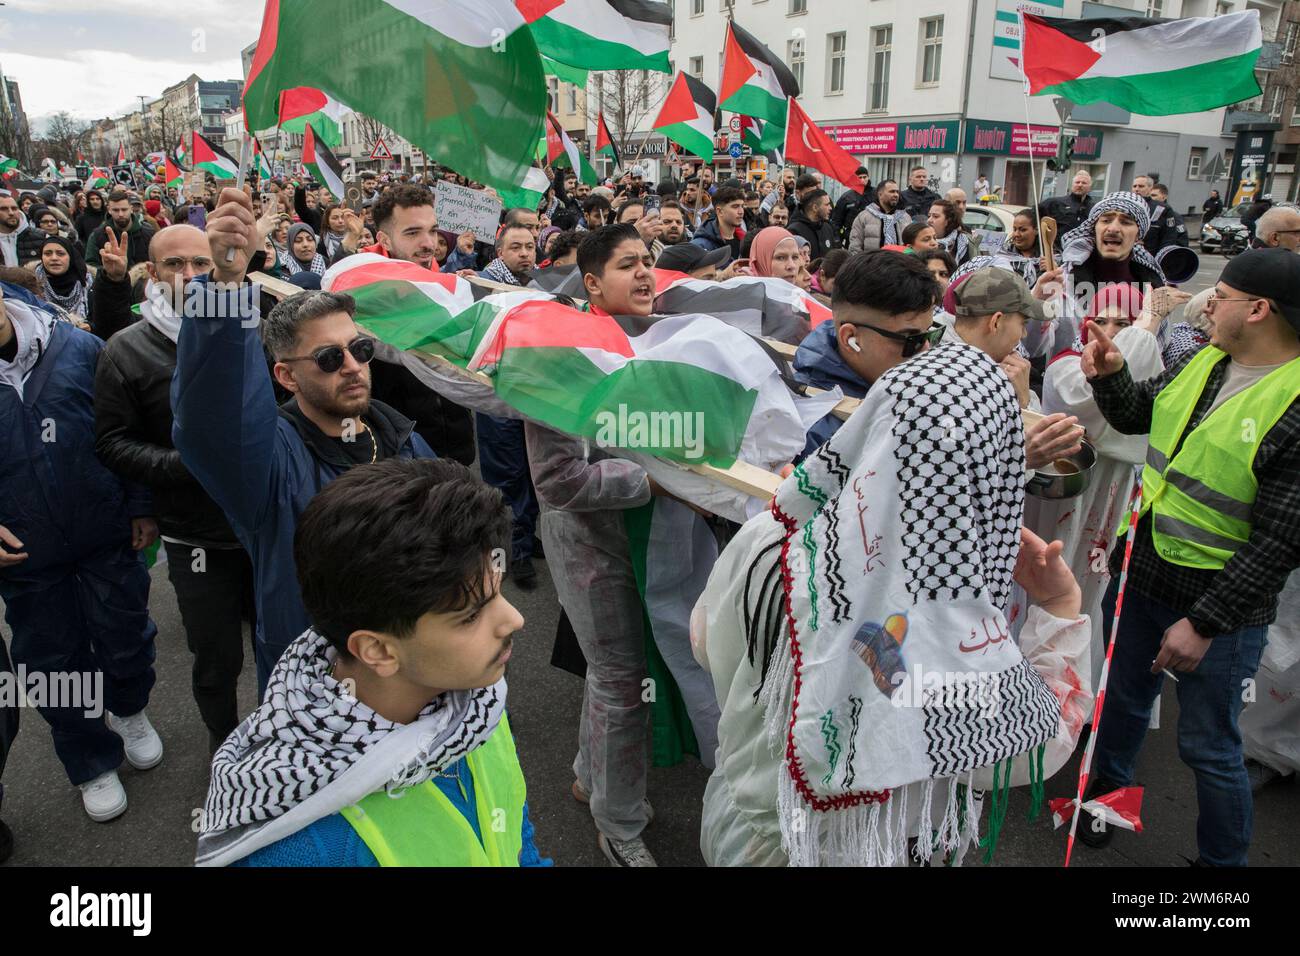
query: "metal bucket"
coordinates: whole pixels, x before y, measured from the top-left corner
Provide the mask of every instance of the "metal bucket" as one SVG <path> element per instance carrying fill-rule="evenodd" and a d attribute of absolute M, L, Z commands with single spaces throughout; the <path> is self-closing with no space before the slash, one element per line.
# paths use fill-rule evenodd
<path fill-rule="evenodd" d="M 1042 499 L 1057 500 L 1072 498 L 1081 494 L 1090 484 L 1092 471 L 1097 459 L 1097 452 L 1085 438 L 1078 453 L 1058 461 L 1066 461 L 1077 470 L 1068 474 L 1060 473 L 1051 464 L 1037 471 L 1027 484 L 1026 489 L 1028 493 Z"/>

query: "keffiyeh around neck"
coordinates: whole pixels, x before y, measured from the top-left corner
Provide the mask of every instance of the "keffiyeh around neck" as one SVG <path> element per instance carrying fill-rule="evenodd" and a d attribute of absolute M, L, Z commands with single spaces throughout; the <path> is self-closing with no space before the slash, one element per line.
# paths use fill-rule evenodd
<path fill-rule="evenodd" d="M 522 284 L 501 258 L 497 257 L 491 261 L 484 270 L 490 279 L 505 284 L 518 286 Z"/>
<path fill-rule="evenodd" d="M 196 858 L 199 864 L 222 865 L 241 858 L 381 789 L 391 794 L 425 782 L 490 738 L 505 711 L 506 685 L 504 679 L 484 689 L 445 692 L 424 708 L 414 722 L 402 725 L 384 718 L 353 696 L 329 674 L 337 655 L 325 638 L 310 629 L 291 644 L 275 666 L 261 705 L 231 734 L 215 754 Z"/>
<path fill-rule="evenodd" d="M 780 486 L 772 510 L 785 529 L 780 565 L 788 646 L 777 646 L 760 695 L 769 733 L 781 735 L 786 760 L 777 785 L 782 844 L 793 864 L 862 865 L 896 856 L 911 836 L 931 844 L 929 804 L 940 781 L 951 792 L 959 778 L 969 786 L 973 772 L 1031 751 L 1057 734 L 1060 703 L 1012 641 L 1003 611 L 1009 599 L 1023 510 L 1024 448 L 1017 401 L 1009 382 L 989 356 L 965 344 L 946 344 L 891 369 L 871 388 L 857 413 Z M 914 782 L 923 784 L 922 833 L 905 833 L 906 808 L 890 805 L 894 795 Z M 957 804 L 949 797 L 950 821 L 939 841 L 946 846 L 959 826 Z"/>
<path fill-rule="evenodd" d="M 897 245 L 900 241 L 898 223 L 895 217 L 897 212 L 887 213 L 876 203 L 870 203 L 863 212 L 869 213 L 880 221 L 882 230 L 881 245 Z"/>
<path fill-rule="evenodd" d="M 1159 276 L 1162 283 L 1166 281 L 1163 272 L 1155 258 L 1142 244 L 1142 238 L 1150 227 L 1150 211 L 1144 199 L 1135 193 L 1127 192 L 1110 193 L 1094 205 L 1085 221 L 1062 237 L 1062 264 L 1067 268 L 1086 261 L 1096 249 L 1096 225 L 1101 216 L 1109 212 L 1120 212 L 1132 218 L 1138 226 L 1138 237 L 1130 254 L 1131 259 L 1138 262 L 1152 270 Z"/>

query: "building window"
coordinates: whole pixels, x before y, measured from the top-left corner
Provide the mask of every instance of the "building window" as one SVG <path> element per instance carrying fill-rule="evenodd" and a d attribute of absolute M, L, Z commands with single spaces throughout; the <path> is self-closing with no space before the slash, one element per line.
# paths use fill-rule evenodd
<path fill-rule="evenodd" d="M 1283 110 L 1284 88 L 1279 85 L 1272 88 L 1269 103 L 1269 116 L 1275 121 L 1280 120 Z"/>
<path fill-rule="evenodd" d="M 892 25 L 874 28 L 872 32 L 871 77 L 870 109 L 874 111 L 878 110 L 883 111 L 888 109 L 889 80 L 892 46 Z"/>
<path fill-rule="evenodd" d="M 803 14 L 807 12 L 807 0 L 789 0 L 789 15 L 791 16 Z"/>
<path fill-rule="evenodd" d="M 804 74 L 805 54 L 803 38 L 796 38 L 787 41 L 787 63 L 794 76 L 800 90 L 804 90 Z"/>
<path fill-rule="evenodd" d="M 1192 181 L 1199 178 L 1209 149 L 1203 147 L 1201 148 L 1192 148 L 1189 155 L 1189 160 L 1187 172 L 1187 178 Z"/>
<path fill-rule="evenodd" d="M 1290 125 L 1293 126 L 1300 126 L 1300 95 L 1298 95 L 1294 104 L 1293 105 L 1293 113 Z"/>
<path fill-rule="evenodd" d="M 547 78 L 548 98 L 548 109 L 552 112 L 557 112 L 559 108 L 558 91 L 558 80 L 554 77 Z"/>
<path fill-rule="evenodd" d="M 675 0 L 669 0 L 670 14 L 670 41 L 675 39 Z"/>
<path fill-rule="evenodd" d="M 567 111 L 572 114 L 577 112 L 578 106 L 577 87 L 572 84 L 566 84 L 567 94 Z"/>
<path fill-rule="evenodd" d="M 639 81 L 641 85 L 641 93 L 640 97 L 642 109 L 648 109 L 650 105 L 650 90 L 652 82 L 652 73 L 648 70 L 639 70 Z"/>
<path fill-rule="evenodd" d="M 703 56 L 690 57 L 689 64 L 689 71 L 690 75 L 697 79 L 702 81 L 703 77 Z"/>
<path fill-rule="evenodd" d="M 936 86 L 940 81 L 943 28 L 943 17 L 926 18 L 921 21 L 921 48 L 920 63 L 921 69 L 920 86 Z"/>
<path fill-rule="evenodd" d="M 693 17 L 702 16 L 704 9 L 704 0 L 691 0 L 690 15 Z"/>
<path fill-rule="evenodd" d="M 1300 23 L 1293 21 L 1289 21 L 1286 26 L 1284 41 L 1283 58 L 1284 62 L 1291 62 L 1294 58 L 1298 39 L 1300 39 Z"/>
<path fill-rule="evenodd" d="M 1163 0 L 1148 0 L 1146 7 L 1146 16 L 1149 18 L 1163 17 Z"/>
<path fill-rule="evenodd" d="M 828 61 L 827 94 L 833 94 L 843 93 L 844 89 L 846 34 L 841 32 L 828 35 Z"/>
<path fill-rule="evenodd" d="M 1233 3 L 1229 0 L 1218 0 L 1215 11 L 1215 16 L 1223 16 L 1232 13 Z"/>
<path fill-rule="evenodd" d="M 596 94 L 598 106 L 598 110 L 603 112 L 606 106 L 605 95 L 605 77 L 604 73 L 596 73 L 595 78 Z"/>

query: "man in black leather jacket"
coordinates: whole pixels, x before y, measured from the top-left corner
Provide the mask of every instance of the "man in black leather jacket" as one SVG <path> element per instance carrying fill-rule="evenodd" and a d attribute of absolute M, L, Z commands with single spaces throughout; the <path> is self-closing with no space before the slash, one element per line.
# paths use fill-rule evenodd
<path fill-rule="evenodd" d="M 95 381 L 96 454 L 119 477 L 150 487 L 166 553 L 169 577 L 175 590 L 193 660 L 192 690 L 214 751 L 239 722 L 235 688 L 243 663 L 243 617 L 253 625 L 253 581 L 250 561 L 222 511 L 187 470 L 172 442 L 172 414 L 169 392 L 175 367 L 185 282 L 213 267 L 206 234 L 186 224 L 160 230 L 150 248 L 148 296 L 141 305 L 142 321 L 134 322 L 110 338 L 99 359 Z"/>

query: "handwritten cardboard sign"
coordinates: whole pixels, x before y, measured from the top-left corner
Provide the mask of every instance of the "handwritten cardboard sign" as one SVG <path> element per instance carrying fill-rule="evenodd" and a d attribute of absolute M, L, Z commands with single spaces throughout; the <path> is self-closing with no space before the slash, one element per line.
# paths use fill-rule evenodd
<path fill-rule="evenodd" d="M 440 229 L 460 234 L 466 231 L 472 231 L 479 242 L 494 243 L 502 209 L 501 202 L 483 191 L 457 185 L 440 180 L 436 185 L 435 211 Z"/>

